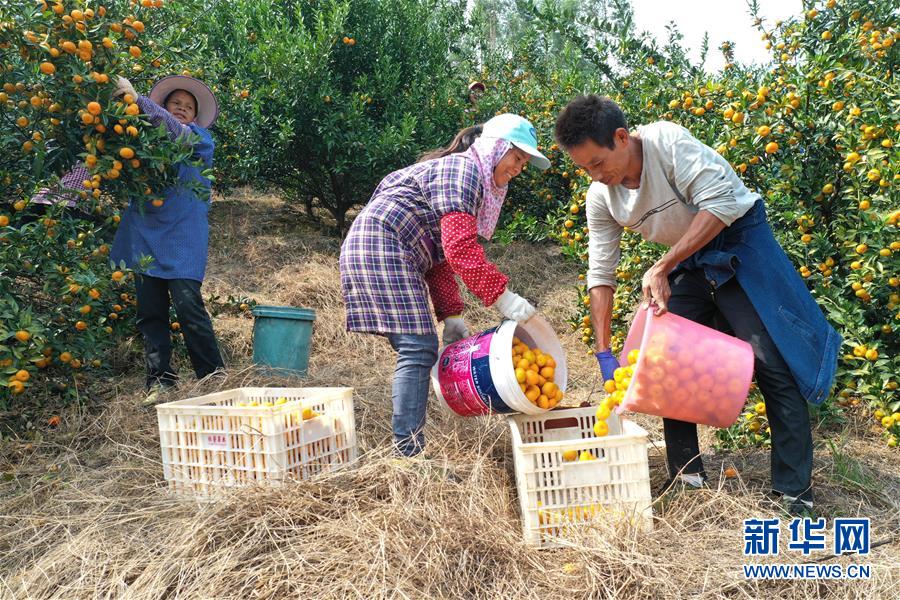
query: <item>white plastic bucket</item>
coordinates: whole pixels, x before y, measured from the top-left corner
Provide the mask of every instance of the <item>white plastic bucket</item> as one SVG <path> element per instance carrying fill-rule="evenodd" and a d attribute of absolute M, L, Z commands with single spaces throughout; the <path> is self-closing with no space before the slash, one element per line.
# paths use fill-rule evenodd
<path fill-rule="evenodd" d="M 556 363 L 554 382 L 565 393 L 567 382 L 567 371 L 565 354 L 553 329 L 547 321 L 536 315 L 523 325 L 507 319 L 497 327 L 482 332 L 449 345 L 442 351 L 431 373 L 433 387 L 439 400 L 453 412 L 461 416 L 476 416 L 497 413 L 512 413 L 519 412 L 534 415 L 546 413 L 548 409 L 543 409 L 533 404 L 526 398 L 517 381 L 511 355 L 513 337 L 517 337 L 531 347 L 538 347 L 545 353 L 551 355 Z"/>

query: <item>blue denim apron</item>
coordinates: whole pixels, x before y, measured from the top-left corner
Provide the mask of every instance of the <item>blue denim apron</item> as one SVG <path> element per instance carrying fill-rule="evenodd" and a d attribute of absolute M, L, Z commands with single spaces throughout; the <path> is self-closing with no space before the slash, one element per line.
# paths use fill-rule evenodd
<path fill-rule="evenodd" d="M 804 398 L 811 404 L 819 405 L 828 397 L 834 380 L 841 337 L 828 322 L 790 260 L 776 240 L 768 223 L 763 201 L 759 200 L 746 214 L 721 232 L 706 246 L 677 266 L 674 272 L 684 269 L 702 269 L 709 283 L 715 288 L 735 277 L 746 293 L 792 373 Z"/>

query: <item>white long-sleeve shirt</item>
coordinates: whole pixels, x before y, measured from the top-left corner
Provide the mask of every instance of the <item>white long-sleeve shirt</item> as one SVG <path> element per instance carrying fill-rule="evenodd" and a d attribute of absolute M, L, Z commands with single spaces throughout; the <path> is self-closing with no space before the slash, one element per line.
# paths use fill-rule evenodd
<path fill-rule="evenodd" d="M 586 198 L 586 210 L 589 232 L 589 266 L 586 278 L 588 289 L 601 285 L 616 287 L 616 269 L 620 259 L 620 241 L 624 226 L 640 233 L 644 239 L 669 246 L 678 242 L 687 230 L 697 212 L 703 210 L 709 211 L 728 226 L 747 212 L 761 196 L 748 190 L 729 163 L 715 151 L 698 140 L 684 127 L 670 122 L 662 121 L 638 127 L 637 134 L 642 140 L 643 163 L 640 184 L 637 189 L 628 189 L 621 185 L 608 186 L 599 182 L 591 183 Z"/>

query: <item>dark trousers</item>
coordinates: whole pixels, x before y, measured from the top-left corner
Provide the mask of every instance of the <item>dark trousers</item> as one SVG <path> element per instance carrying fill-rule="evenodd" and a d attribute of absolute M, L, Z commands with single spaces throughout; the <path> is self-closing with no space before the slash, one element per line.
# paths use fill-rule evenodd
<path fill-rule="evenodd" d="M 742 287 L 734 277 L 716 289 L 706 279 L 702 269 L 679 270 L 668 277 L 672 293 L 667 307 L 672 313 L 711 327 L 728 332 L 751 344 L 755 357 L 754 376 L 764 399 L 772 438 L 771 469 L 772 488 L 778 492 L 812 501 L 811 478 L 813 449 L 808 408 L 788 367 Z M 670 477 L 678 473 L 703 473 L 696 424 L 664 418 L 664 431 Z"/>
<path fill-rule="evenodd" d="M 137 315 L 137 325 L 144 338 L 148 389 L 153 384 L 174 385 L 177 381 L 177 375 L 170 363 L 172 350 L 169 317 L 170 295 L 183 333 L 188 353 L 197 378 L 201 378 L 224 366 L 209 315 L 206 310 L 200 291 L 201 282 L 185 279 L 174 279 L 170 280 L 142 275 L 136 277 Z"/>

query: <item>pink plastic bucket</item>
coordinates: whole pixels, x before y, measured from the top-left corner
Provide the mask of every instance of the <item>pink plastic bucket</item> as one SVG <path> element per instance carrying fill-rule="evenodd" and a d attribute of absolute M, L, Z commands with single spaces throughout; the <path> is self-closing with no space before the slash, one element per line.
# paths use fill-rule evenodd
<path fill-rule="evenodd" d="M 620 364 L 626 366 L 628 352 L 639 347 L 640 352 L 631 383 L 617 412 L 627 410 L 722 428 L 732 425 L 738 417 L 746 401 L 753 372 L 754 358 L 752 349 L 749 343 L 671 313 L 656 317 L 651 309 L 640 308 L 637 312 L 630 328 L 620 359 Z"/>
<path fill-rule="evenodd" d="M 511 357 L 512 339 L 517 337 L 530 346 L 536 346 L 552 356 L 556 363 L 555 383 L 565 393 L 567 377 L 565 354 L 552 327 L 541 316 L 533 316 L 525 325 L 506 320 L 501 325 L 448 345 L 441 353 L 431 373 L 433 387 L 439 400 L 454 413 L 461 416 L 476 416 L 497 413 L 523 413 L 535 415 L 547 412 L 529 401 L 519 387 Z"/>

